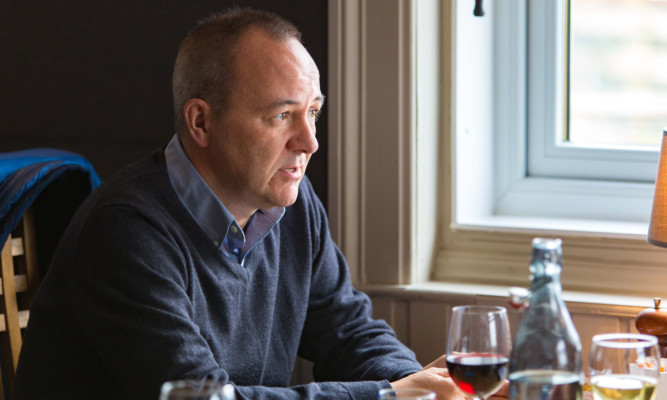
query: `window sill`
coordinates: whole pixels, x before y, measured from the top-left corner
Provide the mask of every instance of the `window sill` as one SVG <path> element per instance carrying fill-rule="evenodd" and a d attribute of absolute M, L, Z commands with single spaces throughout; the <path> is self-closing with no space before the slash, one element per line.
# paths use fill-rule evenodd
<path fill-rule="evenodd" d="M 454 224 L 453 229 L 483 230 L 522 233 L 531 233 L 537 235 L 541 234 L 550 236 L 567 235 L 580 235 L 594 237 L 616 238 L 640 241 L 645 240 L 648 229 L 648 223 L 644 221 L 625 221 L 594 219 L 543 217 L 497 215 L 489 217 L 470 218 L 464 223 Z"/>
<path fill-rule="evenodd" d="M 625 221 L 634 222 L 641 230 L 641 223 L 647 224 L 650 216 L 654 191 L 654 183 L 612 181 L 589 179 L 575 179 L 524 177 L 514 180 L 503 189 L 493 207 L 494 215 L 525 216 L 563 219 L 572 225 L 574 230 L 581 231 L 580 225 L 592 232 L 614 232 L 615 225 L 619 225 L 617 229 L 628 229 L 621 224 Z M 458 214 L 473 216 L 480 213 L 480 209 Z M 589 221 L 600 221 L 593 224 Z M 587 229 L 585 225 L 593 225 Z M 520 174 L 516 170 L 513 174 Z M 539 223 L 539 219 L 534 219 Z"/>
<path fill-rule="evenodd" d="M 462 296 L 490 297 L 496 299 L 508 299 L 508 286 L 458 283 L 432 282 L 410 285 L 368 285 L 358 288 L 373 297 L 389 297 L 401 299 L 418 299 L 428 301 L 447 301 L 451 299 L 460 301 Z M 569 307 L 586 306 L 613 307 L 629 307 L 628 311 L 619 313 L 624 316 L 635 316 L 640 309 L 651 307 L 653 303 L 651 298 L 627 295 L 614 295 L 573 291 L 563 291 L 563 300 L 567 302 Z M 525 287 L 530 286 L 527 278 Z"/>
<path fill-rule="evenodd" d="M 531 242 L 535 236 L 560 237 L 563 241 L 563 271 L 561 277 L 564 290 L 569 293 L 584 293 L 602 297 L 623 295 L 648 299 L 664 296 L 664 284 L 667 280 L 667 250 L 646 243 L 646 223 L 587 221 L 578 220 L 574 222 L 555 218 L 542 220 L 530 218 L 495 218 L 477 220 L 478 224 L 455 224 L 444 234 L 445 238 L 436 258 L 430 282 L 499 286 L 528 286 L 529 266 L 532 251 Z"/>

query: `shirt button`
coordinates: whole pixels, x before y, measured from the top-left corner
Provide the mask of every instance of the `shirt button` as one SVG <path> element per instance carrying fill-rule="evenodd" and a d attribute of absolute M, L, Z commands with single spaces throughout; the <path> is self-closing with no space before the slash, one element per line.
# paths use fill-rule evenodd
<path fill-rule="evenodd" d="M 233 233 L 237 233 L 238 231 L 237 227 L 233 225 L 230 228 L 231 232 Z"/>

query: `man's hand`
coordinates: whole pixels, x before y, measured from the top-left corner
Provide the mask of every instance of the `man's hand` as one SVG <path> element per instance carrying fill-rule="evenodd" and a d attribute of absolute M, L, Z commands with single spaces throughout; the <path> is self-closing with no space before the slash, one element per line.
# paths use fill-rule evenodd
<path fill-rule="evenodd" d="M 438 400 L 465 400 L 464 394 L 456 386 L 450 377 L 446 368 L 430 367 L 426 367 L 420 371 L 391 383 L 392 388 L 397 389 L 417 388 L 428 389 L 434 391 Z"/>
<path fill-rule="evenodd" d="M 458 389 L 450 376 L 446 366 L 445 356 L 443 355 L 428 365 L 418 372 L 391 383 L 392 388 L 396 389 L 409 388 L 419 388 L 428 389 L 434 391 L 438 400 L 463 400 L 471 398 Z M 489 398 L 489 400 L 499 400 L 508 398 L 508 383 L 506 381 L 498 392 Z"/>

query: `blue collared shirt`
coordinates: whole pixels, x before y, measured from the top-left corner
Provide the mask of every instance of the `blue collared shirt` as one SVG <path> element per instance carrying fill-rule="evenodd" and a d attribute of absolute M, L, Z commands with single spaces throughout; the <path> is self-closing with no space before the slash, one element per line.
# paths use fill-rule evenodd
<path fill-rule="evenodd" d="M 271 209 L 260 209 L 248 220 L 245 231 L 240 227 L 232 215 L 215 195 L 191 163 L 184 151 L 178 138 L 175 134 L 165 149 L 165 155 L 168 173 L 172 186 L 187 209 L 216 247 L 229 257 L 237 260 L 242 266 L 250 250 L 267 235 L 270 231 L 281 219 L 285 211 L 282 207 Z"/>

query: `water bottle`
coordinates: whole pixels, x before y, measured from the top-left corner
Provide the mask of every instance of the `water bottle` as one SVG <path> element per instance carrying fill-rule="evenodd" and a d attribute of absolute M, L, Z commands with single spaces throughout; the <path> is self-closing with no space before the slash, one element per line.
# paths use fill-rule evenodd
<path fill-rule="evenodd" d="M 560 277 L 562 262 L 561 239 L 534 238 L 532 242 L 533 251 L 530 269 L 532 282 L 528 297 L 529 305 L 525 310 L 513 341 L 513 347 L 510 359 L 510 400 L 578 400 L 582 399 L 581 384 L 583 379 L 581 361 L 581 343 L 569 313 L 562 299 Z"/>

